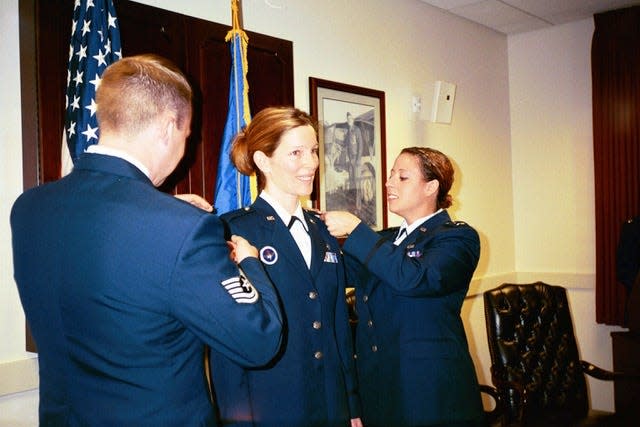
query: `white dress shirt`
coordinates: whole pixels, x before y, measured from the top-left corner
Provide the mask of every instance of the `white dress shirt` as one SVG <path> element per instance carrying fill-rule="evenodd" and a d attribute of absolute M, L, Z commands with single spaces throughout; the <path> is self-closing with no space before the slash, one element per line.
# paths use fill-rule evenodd
<path fill-rule="evenodd" d="M 431 214 L 424 217 L 418 219 L 408 226 L 406 220 L 403 220 L 398 233 L 394 241 L 394 245 L 398 246 L 403 240 L 417 228 L 427 220 L 441 212 L 444 209 L 438 209 L 437 211 Z"/>
<path fill-rule="evenodd" d="M 310 268 L 312 251 L 311 240 L 308 229 L 308 226 L 305 220 L 300 202 L 299 201 L 293 215 L 289 214 L 278 201 L 263 190 L 260 194 L 260 197 L 266 201 L 273 208 L 284 223 L 288 227 L 290 232 L 306 262 L 308 268 Z M 298 219 L 289 228 L 289 224 L 294 216 Z"/>

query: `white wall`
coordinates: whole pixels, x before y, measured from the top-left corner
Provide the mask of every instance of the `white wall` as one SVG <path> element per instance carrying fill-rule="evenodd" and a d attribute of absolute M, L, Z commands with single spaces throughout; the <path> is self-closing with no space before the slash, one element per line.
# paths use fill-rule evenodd
<path fill-rule="evenodd" d="M 3 101 L 0 105 L 0 299 L 0 361 L 0 394 L 32 388 L 37 385 L 37 364 L 33 356 L 25 352 L 24 315 L 20 305 L 17 291 L 12 278 L 12 263 L 9 224 L 9 214 L 12 203 L 22 190 L 22 159 L 21 134 L 19 60 L 18 39 L 18 0 L 4 1 L 0 6 L 0 26 L 5 33 L 0 38 L 0 91 L 3 95 Z"/>
<path fill-rule="evenodd" d="M 582 351 L 597 355 L 590 360 L 611 368 L 609 328 L 596 325 L 593 316 L 593 247 L 594 241 L 592 167 L 590 146 L 591 112 L 589 68 L 590 21 L 509 37 L 443 12 L 416 0 L 243 0 L 244 29 L 294 41 L 295 106 L 308 110 L 308 76 L 312 76 L 382 90 L 386 93 L 387 147 L 388 169 L 402 146 L 429 145 L 448 153 L 456 165 L 453 217 L 470 222 L 481 234 L 483 251 L 470 296 L 462 310 L 481 382 L 490 383 L 480 291 L 503 282 L 543 278 L 569 281 L 571 286 L 585 276 L 592 281 L 570 295 Z M 17 377 L 18 365 L 35 376 L 36 365 L 24 351 L 23 317 L 12 280 L 8 220 L 10 205 L 22 189 L 17 9 L 18 0 L 5 0 L 0 6 L 3 33 L 0 43 L 1 88 L 5 100 L 0 106 L 0 217 L 0 298 L 4 302 L 0 311 L 0 379 L 5 371 Z M 229 25 L 230 15 L 228 0 L 142 0 L 143 3 Z M 448 125 L 427 122 L 435 80 L 451 81 L 457 85 L 452 124 Z M 611 390 L 594 387 L 594 407 L 612 410 Z M 412 95 L 422 96 L 423 113 L 412 115 L 410 105 Z M 399 225 L 399 217 L 389 216 L 390 225 Z M 12 390 L 33 387 L 29 381 Z M 531 72 L 528 64 L 536 54 L 537 59 Z"/>
<path fill-rule="evenodd" d="M 581 357 L 604 368 L 612 369 L 612 357 L 610 332 L 621 329 L 598 325 L 595 321 L 595 235 L 591 79 L 590 51 L 594 24 L 592 18 L 552 28 L 509 37 L 508 42 L 512 164 L 513 171 L 516 271 L 521 282 L 545 280 L 549 283 L 570 287 L 569 297 Z M 593 406 L 600 409 L 613 409 L 613 384 L 589 379 Z"/>

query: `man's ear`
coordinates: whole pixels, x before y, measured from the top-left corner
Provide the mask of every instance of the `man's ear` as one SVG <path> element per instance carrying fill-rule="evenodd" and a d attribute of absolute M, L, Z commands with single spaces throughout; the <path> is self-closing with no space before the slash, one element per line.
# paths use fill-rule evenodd
<path fill-rule="evenodd" d="M 270 173 L 270 168 L 269 159 L 267 155 L 263 152 L 261 151 L 256 151 L 253 155 L 253 161 L 263 174 L 267 174 Z"/>
<path fill-rule="evenodd" d="M 163 144 L 168 144 L 173 138 L 174 132 L 178 131 L 177 130 L 177 120 L 175 114 L 166 113 L 161 116 L 159 120 L 159 130 L 160 138 Z"/>

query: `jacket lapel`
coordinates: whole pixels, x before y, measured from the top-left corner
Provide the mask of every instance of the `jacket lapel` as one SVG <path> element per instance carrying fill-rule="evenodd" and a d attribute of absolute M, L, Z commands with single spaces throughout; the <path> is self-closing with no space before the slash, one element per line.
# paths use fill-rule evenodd
<path fill-rule="evenodd" d="M 309 275 L 309 270 L 303 257 L 294 239 L 289 230 L 275 211 L 264 199 L 258 197 L 253 205 L 254 209 L 265 218 L 264 224 L 266 228 L 265 232 L 265 236 L 269 236 L 266 240 L 271 243 L 277 250 L 279 254 L 281 262 L 287 262 L 302 274 Z"/>
<path fill-rule="evenodd" d="M 330 245 L 327 243 L 322 234 L 317 223 L 318 219 L 313 215 L 306 211 L 305 212 L 305 219 L 308 225 L 312 244 L 311 273 L 313 277 L 317 277 L 326 262 L 324 261 L 331 262 L 334 260 L 324 260 L 327 256 L 332 257 L 331 253 L 335 254 L 335 263 L 338 262 L 337 248 L 332 249 Z"/>

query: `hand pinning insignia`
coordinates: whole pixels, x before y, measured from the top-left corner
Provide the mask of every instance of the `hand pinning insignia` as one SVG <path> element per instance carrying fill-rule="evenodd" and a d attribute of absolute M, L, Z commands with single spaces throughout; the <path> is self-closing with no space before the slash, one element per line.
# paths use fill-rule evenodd
<path fill-rule="evenodd" d="M 259 297 L 258 292 L 244 275 L 241 271 L 240 276 L 238 276 L 222 281 L 221 284 L 227 291 L 232 298 L 238 303 L 245 304 L 253 303 L 257 301 Z"/>

